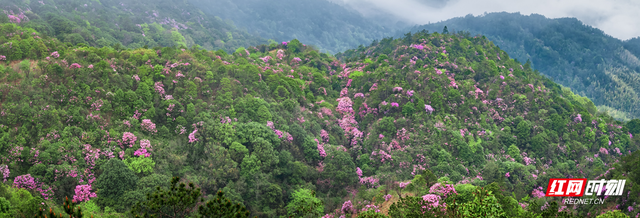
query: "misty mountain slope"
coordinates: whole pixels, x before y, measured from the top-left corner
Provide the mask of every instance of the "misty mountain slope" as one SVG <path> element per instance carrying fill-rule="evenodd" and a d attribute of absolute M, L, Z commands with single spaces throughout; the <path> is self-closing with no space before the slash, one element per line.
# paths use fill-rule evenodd
<path fill-rule="evenodd" d="M 541 15 L 535 15 L 525 16 L 518 13 L 506 13 L 491 13 L 475 17 L 470 15 L 437 23 L 413 27 L 411 31 L 425 30 L 442 32 L 445 25 L 449 31 L 467 31 L 473 34 L 482 34 L 508 53 L 511 58 L 515 58 L 523 62 L 530 60 L 533 67 L 562 85 L 569 87 L 577 93 L 589 97 L 597 105 L 615 108 L 618 119 L 627 119 L 640 117 L 640 76 L 640 66 L 638 60 L 640 52 L 640 44 L 637 39 L 624 42 L 608 35 L 598 29 L 586 25 L 574 18 L 548 19 Z"/>
<path fill-rule="evenodd" d="M 189 48 L 196 44 L 206 49 L 213 50 L 221 49 L 230 52 L 238 48 L 267 42 L 266 40 L 237 29 L 221 20 L 203 13 L 196 7 L 185 1 L 155 0 L 118 1 L 114 0 L 89 1 L 73 0 L 58 0 L 28 1 L 8 0 L 0 2 L 0 7 L 9 15 L 20 17 L 20 25 L 26 27 L 33 28 L 42 34 L 54 37 L 74 45 L 81 43 L 96 47 L 113 46 L 119 43 L 125 47 L 130 48 L 165 46 L 172 46 Z"/>
<path fill-rule="evenodd" d="M 493 193 L 476 197 L 492 199 L 491 212 L 504 213 L 506 217 L 535 217 L 541 214 L 558 214 L 558 208 L 552 205 L 561 198 L 543 198 L 542 190 L 551 178 L 578 177 L 582 178 L 627 179 L 629 186 L 640 187 L 640 168 L 634 167 L 640 154 L 639 119 L 625 124 L 597 111 L 589 99 L 576 95 L 535 71 L 527 64 L 521 65 L 485 38 L 459 34 L 417 33 L 398 39 L 387 38 L 331 56 L 295 40 L 275 45 L 260 45 L 238 49 L 230 54 L 220 51 L 166 47 L 152 49 L 100 48 L 79 44 L 74 46 L 13 23 L 2 23 L 0 27 L 0 159 L 0 197 L 14 196 L 8 217 L 32 217 L 38 208 L 51 208 L 57 213 L 66 213 L 61 208 L 66 197 L 73 198 L 94 217 L 129 217 L 129 211 L 139 214 L 158 211 L 131 208 L 138 203 L 153 204 L 160 208 L 170 208 L 174 204 L 147 199 L 157 186 L 167 188 L 173 176 L 199 188 L 206 200 L 223 190 L 229 201 L 246 206 L 253 217 L 335 217 L 373 213 L 377 217 L 422 217 L 423 196 L 436 196 L 449 205 L 454 202 L 463 206 L 446 210 L 430 208 L 433 213 L 467 214 L 471 217 L 484 217 L 482 211 L 469 211 L 475 205 L 473 191 L 481 187 Z M 636 187 L 625 196 L 611 196 L 604 205 L 579 205 L 565 209 L 579 218 L 615 207 L 635 207 L 640 198 L 640 191 Z M 191 218 L 202 214 L 195 202 L 185 206 Z M 458 193 L 441 193 L 444 186 Z M 406 198 L 412 201 L 398 201 L 398 194 Z"/>
<path fill-rule="evenodd" d="M 201 0 L 189 0 L 193 5 L 197 5 L 202 10 L 210 15 L 232 20 L 238 26 L 246 29 L 252 33 L 257 32 L 261 37 L 278 41 L 286 41 L 296 38 L 307 44 L 318 46 L 322 52 L 328 52 L 332 54 L 362 45 L 369 45 L 371 41 L 392 35 L 393 29 L 387 28 L 363 17 L 358 13 L 326 0 L 278 0 L 274 1 L 252 0 L 217 0 L 213 1 Z"/>

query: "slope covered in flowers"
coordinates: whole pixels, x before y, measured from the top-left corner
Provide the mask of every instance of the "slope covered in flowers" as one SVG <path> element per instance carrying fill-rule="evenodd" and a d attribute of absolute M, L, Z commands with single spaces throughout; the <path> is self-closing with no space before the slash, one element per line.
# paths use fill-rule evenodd
<path fill-rule="evenodd" d="M 390 206 L 389 215 L 414 211 L 411 205 L 430 204 L 429 209 L 436 208 L 453 196 L 468 209 L 473 202 L 472 192 L 476 186 L 496 190 L 494 206 L 511 216 L 528 213 L 540 213 L 540 206 L 553 199 L 540 198 L 540 190 L 553 177 L 612 178 L 614 163 L 638 149 L 635 126 L 617 121 L 605 114 L 596 114 L 593 103 L 560 87 L 531 69 L 518 63 L 483 37 L 418 33 L 399 39 L 387 39 L 331 57 L 294 40 L 276 45 L 239 48 L 233 53 L 166 47 L 130 50 L 81 46 L 70 47 L 54 39 L 32 39 L 30 31 L 9 23 L 1 27 L 2 35 L 13 34 L 14 41 L 43 45 L 29 61 L 2 63 L 0 93 L 0 172 L 8 193 L 28 190 L 33 199 L 23 204 L 25 208 L 37 208 L 40 201 L 47 206 L 61 205 L 66 195 L 96 216 L 123 213 L 159 185 L 167 187 L 170 177 L 178 176 L 197 185 L 207 195 L 223 190 L 230 199 L 247 206 L 253 215 L 264 217 L 300 215 L 296 208 L 305 202 L 323 202 L 305 213 L 338 217 L 344 214 L 376 215 L 384 201 L 397 199 L 397 192 L 407 188 L 422 196 L 413 204 Z M 625 197 L 609 198 L 620 207 L 635 206 L 638 192 Z M 580 207 L 565 210 L 583 215 L 589 212 L 596 214 L 604 207 Z M 33 211 L 15 209 L 11 213 L 29 216 Z M 615 174 L 635 175 L 632 170 Z M 638 183 L 630 177 L 628 184 Z M 22 201 L 12 198 L 15 205 Z"/>

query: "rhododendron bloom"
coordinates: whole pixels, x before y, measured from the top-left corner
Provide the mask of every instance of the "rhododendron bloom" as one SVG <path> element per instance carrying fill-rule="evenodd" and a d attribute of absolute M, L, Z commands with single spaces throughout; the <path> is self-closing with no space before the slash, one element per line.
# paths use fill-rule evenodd
<path fill-rule="evenodd" d="M 500 77 L 503 81 L 505 78 L 505 77 L 501 75 L 500 76 Z"/>
<path fill-rule="evenodd" d="M 399 107 L 399 104 L 396 102 L 392 102 L 391 105 L 393 107 Z"/>
<path fill-rule="evenodd" d="M 330 138 L 328 132 L 323 129 L 322 129 L 320 134 L 323 142 L 326 142 L 324 143 L 328 142 Z"/>
<path fill-rule="evenodd" d="M 353 206 L 351 201 L 350 200 L 345 202 L 344 202 L 342 206 L 341 211 L 344 213 L 351 213 L 353 210 Z"/>
<path fill-rule="evenodd" d="M 97 197 L 96 193 L 91 192 L 91 185 L 77 185 L 75 189 L 75 195 L 73 196 L 73 200 L 74 202 L 78 202 L 87 201 L 91 199 L 89 198 Z"/>
<path fill-rule="evenodd" d="M 123 136 L 122 138 L 123 144 L 127 145 L 128 143 L 129 147 L 132 147 L 137 139 L 137 138 L 134 134 L 129 132 L 125 132 L 124 134 L 123 132 Z"/>
<path fill-rule="evenodd" d="M 317 148 L 319 152 L 319 155 L 324 158 L 325 157 L 327 156 L 326 152 L 325 152 L 323 144 L 321 144 L 317 139 L 313 139 L 317 142 Z"/>
<path fill-rule="evenodd" d="M 9 167 L 6 165 L 0 165 L 0 173 L 1 173 L 3 178 L 3 182 L 6 182 L 7 178 L 9 177 L 10 173 Z"/>
<path fill-rule="evenodd" d="M 132 79 L 136 80 L 138 83 L 140 80 L 140 79 L 138 75 L 134 75 L 133 77 L 132 75 Z"/>
<path fill-rule="evenodd" d="M 362 173 L 363 173 L 361 169 L 358 167 L 357 166 L 356 172 L 358 176 L 358 177 L 362 177 Z"/>
<path fill-rule="evenodd" d="M 430 105 L 425 105 L 425 108 L 426 112 L 431 114 L 434 110 Z"/>
<path fill-rule="evenodd" d="M 80 66 L 78 63 L 75 63 L 71 64 L 72 65 L 68 68 L 73 69 L 81 68 L 81 64 Z"/>
<path fill-rule="evenodd" d="M 196 129 L 191 133 L 190 133 L 188 137 L 189 139 L 189 143 L 192 143 L 197 141 L 199 140 L 195 137 L 195 133 L 196 134 L 198 130 Z"/>
<path fill-rule="evenodd" d="M 141 124 L 142 129 L 146 131 L 152 132 L 153 133 L 157 133 L 156 126 L 150 119 L 144 119 Z"/>
<path fill-rule="evenodd" d="M 60 56 L 58 52 L 56 51 L 50 54 L 50 56 L 52 56 L 54 58 L 58 58 Z"/>
<path fill-rule="evenodd" d="M 29 174 L 27 174 L 25 175 L 17 176 L 14 180 L 14 186 L 18 188 L 35 189 L 37 186 L 35 179 Z"/>

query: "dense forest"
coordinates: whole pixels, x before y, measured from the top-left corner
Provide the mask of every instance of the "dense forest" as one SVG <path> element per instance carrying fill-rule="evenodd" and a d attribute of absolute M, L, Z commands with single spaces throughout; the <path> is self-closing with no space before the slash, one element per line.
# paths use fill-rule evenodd
<path fill-rule="evenodd" d="M 266 43 L 266 40 L 237 29 L 231 24 L 213 16 L 208 15 L 186 1 L 178 1 L 162 0 L 158 1 L 144 0 L 129 1 L 101 0 L 88 1 L 74 0 L 47 0 L 37 1 L 5 0 L 0 2 L 0 7 L 7 16 L 0 16 L 3 22 L 8 22 L 8 17 L 12 16 L 25 27 L 31 28 L 43 35 L 58 38 L 61 42 L 70 43 L 74 45 L 81 43 L 91 46 L 100 47 L 108 46 L 134 49 L 144 47 L 169 46 L 181 46 L 190 47 L 194 45 L 198 45 L 205 49 L 212 50 L 222 49 L 228 52 L 232 52 L 239 47 Z"/>
<path fill-rule="evenodd" d="M 406 31 L 419 31 L 423 29 L 441 32 L 446 25 L 450 32 L 467 31 L 473 34 L 483 34 L 512 57 L 522 62 L 531 61 L 531 66 L 550 77 L 556 82 L 572 89 L 575 93 L 591 98 L 601 111 L 607 111 L 617 119 L 626 120 L 640 117 L 640 59 L 640 38 L 624 41 L 611 37 L 599 29 L 586 25 L 574 18 L 566 18 L 550 19 L 540 15 L 534 14 L 526 16 L 518 13 L 490 13 L 478 16 L 469 15 L 432 24 L 416 26 Z"/>
<path fill-rule="evenodd" d="M 639 145 L 640 121 L 620 122 L 605 113 L 599 113 L 592 101 L 558 85 L 525 64 L 517 62 L 483 36 L 420 32 L 397 39 L 388 38 L 331 56 L 295 39 L 276 44 L 241 47 L 230 53 L 174 44 L 170 47 L 132 48 L 67 43 L 34 30 L 29 22 L 18 22 L 12 14 L 0 27 L 0 149 L 0 170 L 3 182 L 0 186 L 0 216 L 15 217 L 51 216 L 94 217 L 121 217 L 172 214 L 176 217 L 221 217 L 227 215 L 269 217 L 420 217 L 425 216 L 560 217 L 586 217 L 637 216 L 640 191 Z M 604 205 L 563 205 L 558 198 L 543 198 L 548 179 L 564 177 L 627 179 L 628 195 L 609 197 Z"/>
<path fill-rule="evenodd" d="M 370 44 L 374 39 L 380 39 L 387 36 L 391 36 L 394 32 L 405 25 L 386 25 L 364 17 L 356 11 L 349 10 L 337 4 L 324 0 L 275 0 L 270 1 L 254 0 L 217 0 L 213 1 L 205 0 L 188 0 L 195 5 L 200 5 L 205 13 L 232 20 L 239 27 L 246 28 L 251 34 L 255 32 L 264 38 L 280 41 L 286 41 L 296 38 L 308 45 L 317 46 L 320 51 L 333 54 L 362 45 Z"/>

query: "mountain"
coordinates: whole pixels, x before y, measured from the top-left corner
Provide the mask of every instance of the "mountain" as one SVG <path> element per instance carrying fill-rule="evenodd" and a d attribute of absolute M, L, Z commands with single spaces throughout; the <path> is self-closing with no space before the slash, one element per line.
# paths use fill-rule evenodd
<path fill-rule="evenodd" d="M 237 29 L 218 18 L 206 15 L 197 6 L 190 4 L 186 1 L 173 1 L 165 0 L 155 1 L 145 0 L 124 2 L 112 0 L 90 1 L 62 0 L 26 1 L 9 0 L 0 2 L 0 6 L 6 14 L 18 17 L 25 27 L 33 28 L 43 35 L 51 36 L 74 45 L 81 43 L 95 47 L 114 46 L 118 43 L 127 48 L 134 48 L 162 46 L 167 47 L 174 46 L 188 48 L 194 45 L 198 45 L 206 49 L 213 50 L 223 49 L 228 52 L 232 52 L 239 47 L 266 43 L 266 40 Z"/>
<path fill-rule="evenodd" d="M 201 10 L 210 15 L 232 20 L 235 25 L 257 34 L 264 38 L 280 41 L 288 41 L 295 38 L 308 44 L 316 46 L 323 52 L 328 52 L 332 54 L 362 45 L 368 44 L 375 39 L 391 36 L 396 29 L 393 25 L 383 25 L 364 17 L 356 11 L 348 9 L 340 5 L 324 0 L 277 0 L 273 1 L 251 0 L 218 0 L 214 1 L 196 0 L 189 0 L 194 5 L 198 5 Z"/>
<path fill-rule="evenodd" d="M 624 41 L 611 37 L 600 30 L 586 25 L 574 18 L 566 18 L 550 19 L 541 15 L 533 14 L 528 16 L 517 13 L 490 13 L 478 16 L 470 15 L 427 25 L 414 26 L 410 31 L 419 31 L 423 29 L 433 32 L 441 32 L 446 25 L 449 31 L 467 31 L 474 35 L 478 34 L 486 36 L 512 57 L 524 62 L 529 60 L 534 68 L 563 86 L 570 87 L 575 93 L 591 98 L 600 110 L 608 111 L 618 119 L 627 120 L 640 117 L 640 80 L 640 48 L 639 38 Z"/>
<path fill-rule="evenodd" d="M 497 217 L 586 217 L 619 207 L 629 216 L 638 202 L 640 175 L 638 166 L 640 121 L 622 122 L 599 112 L 589 99 L 577 95 L 533 70 L 530 65 L 517 62 L 486 38 L 460 34 L 414 33 L 399 39 L 388 38 L 331 56 L 295 39 L 285 43 L 239 48 L 232 53 L 191 48 L 159 47 L 152 48 L 94 47 L 81 43 L 72 45 L 15 23 L 2 23 L 0 27 L 0 156 L 0 216 L 31 217 L 47 212 L 61 216 L 82 213 L 100 218 L 163 213 L 215 217 L 247 210 L 254 217 L 338 217 L 347 214 L 359 217 L 407 217 L 468 215 L 474 217 L 493 215 Z M 558 205 L 559 198 L 542 198 L 549 178 L 627 179 L 628 195 L 608 197 L 604 204 L 563 207 Z"/>

